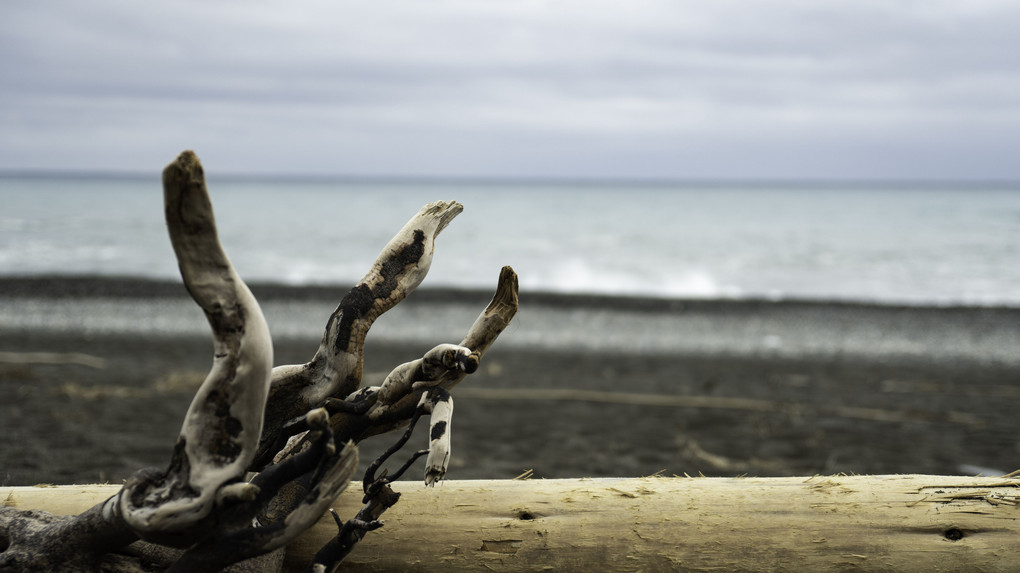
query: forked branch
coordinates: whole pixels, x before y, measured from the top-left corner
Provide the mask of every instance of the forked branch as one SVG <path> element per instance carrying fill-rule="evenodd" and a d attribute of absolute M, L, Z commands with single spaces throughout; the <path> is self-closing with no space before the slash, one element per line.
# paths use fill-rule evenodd
<path fill-rule="evenodd" d="M 64 571 L 218 571 L 236 562 L 279 550 L 318 520 L 351 479 L 358 463 L 356 441 L 394 429 L 408 427 L 403 438 L 365 472 L 365 508 L 346 522 L 338 518 L 339 534 L 316 557 L 313 570 L 333 570 L 367 532 L 383 525 L 378 518 L 400 498 L 389 485 L 420 456 L 427 454 L 425 480 L 430 486 L 444 477 L 449 459 L 453 402 L 449 390 L 478 368 L 480 359 L 517 310 L 517 277 L 508 266 L 503 269 L 494 298 L 459 344 L 440 344 L 419 359 L 396 367 L 380 387 L 360 388 L 365 338 L 374 321 L 418 286 L 431 265 L 436 237 L 463 208 L 456 201 L 427 204 L 386 246 L 367 275 L 345 295 L 328 320 L 319 349 L 307 364 L 274 368 L 270 333 L 258 304 L 221 247 L 201 164 L 193 152 L 185 151 L 163 171 L 163 181 L 167 227 L 185 286 L 207 317 L 214 339 L 213 366 L 189 407 L 167 469 L 148 468 L 135 473 L 113 497 L 78 516 L 64 517 L 0 507 L 0 569 Z M 430 415 L 429 448 L 416 453 L 391 477 L 374 475 L 381 464 L 409 439 L 415 421 L 426 414 Z M 247 571 L 270 571 L 279 560 L 250 561 Z"/>

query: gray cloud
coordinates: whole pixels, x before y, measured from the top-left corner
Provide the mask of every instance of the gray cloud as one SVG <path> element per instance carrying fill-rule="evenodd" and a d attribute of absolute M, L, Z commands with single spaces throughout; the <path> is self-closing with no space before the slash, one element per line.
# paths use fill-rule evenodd
<path fill-rule="evenodd" d="M 1020 20 L 1016 3 L 979 0 L 920 2 L 845 1 L 695 2 L 296 2 L 289 4 L 229 1 L 155 3 L 46 1 L 8 2 L 0 10 L 0 168 L 79 168 L 153 170 L 184 147 L 192 147 L 221 170 L 240 172 L 666 177 L 848 177 L 1019 178 L 1020 168 L 1012 157 L 1020 139 L 1020 43 L 1010 25 Z"/>

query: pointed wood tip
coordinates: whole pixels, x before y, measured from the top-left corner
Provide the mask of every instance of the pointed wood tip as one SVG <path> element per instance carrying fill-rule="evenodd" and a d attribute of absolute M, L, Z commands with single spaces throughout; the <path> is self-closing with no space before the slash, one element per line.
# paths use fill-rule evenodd
<path fill-rule="evenodd" d="M 508 320 L 517 312 L 519 301 L 519 283 L 518 276 L 511 266 L 504 266 L 501 270 L 496 290 L 492 300 L 486 309 L 486 314 L 496 313 L 505 314 Z"/>
<path fill-rule="evenodd" d="M 165 167 L 163 171 L 163 178 L 164 184 L 175 181 L 186 180 L 204 180 L 204 171 L 201 163 L 194 151 L 190 150 L 185 150 L 178 155 L 177 158 Z"/>

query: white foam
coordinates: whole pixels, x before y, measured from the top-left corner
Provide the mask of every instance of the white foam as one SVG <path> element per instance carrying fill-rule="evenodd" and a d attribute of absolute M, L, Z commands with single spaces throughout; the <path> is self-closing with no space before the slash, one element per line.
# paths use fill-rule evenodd
<path fill-rule="evenodd" d="M 354 183 L 260 183 L 252 194 L 241 184 L 213 197 L 224 246 L 241 275 L 251 281 L 278 281 L 290 284 L 352 284 L 364 275 L 389 237 L 420 205 L 444 195 L 465 203 L 466 211 L 441 235 L 431 271 L 422 287 L 491 288 L 502 265 L 513 265 L 525 290 L 667 297 L 848 300 L 922 304 L 1020 305 L 1020 267 L 1015 260 L 1020 238 L 1020 194 L 963 189 L 951 192 L 830 190 L 652 188 L 630 185 L 615 187 L 547 186 L 538 193 L 531 184 L 429 186 L 410 183 L 388 185 L 385 193 Z M 83 182 L 89 197 L 67 192 L 76 182 L 27 181 L 0 180 L 5 223 L 0 224 L 0 275 L 87 274 L 176 278 L 177 271 L 162 222 L 158 193 L 149 182 Z"/>

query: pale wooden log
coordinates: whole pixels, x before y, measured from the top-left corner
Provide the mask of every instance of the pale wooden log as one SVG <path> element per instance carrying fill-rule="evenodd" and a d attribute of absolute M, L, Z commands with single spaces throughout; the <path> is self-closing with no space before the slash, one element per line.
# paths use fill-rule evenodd
<path fill-rule="evenodd" d="M 393 484 L 401 493 L 400 502 L 387 513 L 387 525 L 366 538 L 343 564 L 343 571 L 820 571 L 845 569 L 859 571 L 1020 571 L 1020 478 L 899 475 L 895 476 L 824 476 L 784 478 L 677 478 L 448 481 L 433 489 L 411 481 Z M 67 514 L 81 512 L 117 490 L 117 486 L 0 487 L 3 504 Z M 302 571 L 316 551 L 337 533 L 333 519 L 327 515 L 288 547 L 286 571 Z M 361 492 L 348 491 L 333 505 L 341 515 L 354 515 L 361 506 Z"/>

